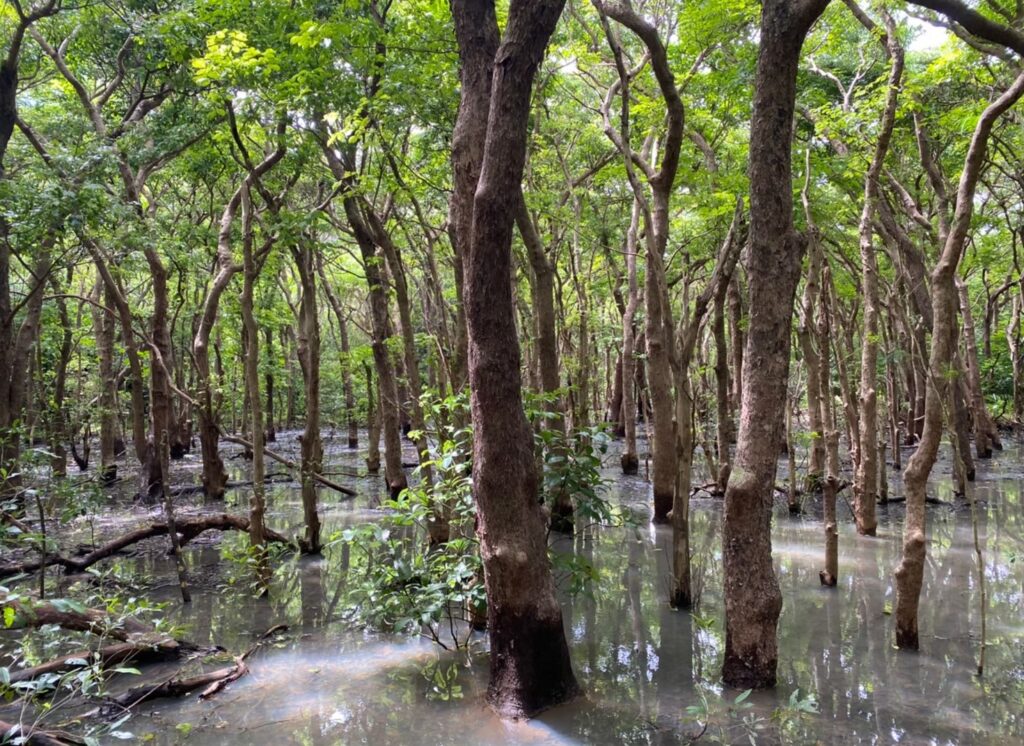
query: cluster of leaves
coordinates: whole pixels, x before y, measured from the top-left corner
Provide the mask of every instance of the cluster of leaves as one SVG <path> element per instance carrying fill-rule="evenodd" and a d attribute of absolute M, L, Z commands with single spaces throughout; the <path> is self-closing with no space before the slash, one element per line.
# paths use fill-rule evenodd
<path fill-rule="evenodd" d="M 465 649 L 471 642 L 474 624 L 485 617 L 486 601 L 478 542 L 474 532 L 475 514 L 471 478 L 471 429 L 468 425 L 468 402 L 465 393 L 443 399 L 425 396 L 423 403 L 432 457 L 420 467 L 429 467 L 433 476 L 429 487 L 423 479 L 394 499 L 381 503 L 387 514 L 381 521 L 346 528 L 331 543 L 346 545 L 352 554 L 346 600 L 351 618 L 374 629 L 425 635 L 445 648 Z M 535 438 L 543 474 L 540 499 L 547 500 L 560 491 L 573 497 L 577 516 L 592 524 L 622 524 L 626 519 L 621 510 L 606 498 L 601 466 L 610 438 L 598 427 L 568 435 L 556 430 L 540 430 Z M 571 593 L 581 592 L 598 578 L 595 568 L 584 559 L 551 552 L 552 561 L 567 579 Z M 441 515 L 450 524 L 450 540 L 431 545 L 426 541 L 431 525 Z"/>
<path fill-rule="evenodd" d="M 685 708 L 686 715 L 701 725 L 701 730 L 694 740 L 705 737 L 713 743 L 730 743 L 748 742 L 754 746 L 762 739 L 771 742 L 792 742 L 803 739 L 800 726 L 810 716 L 817 715 L 819 711 L 815 697 L 811 694 L 802 697 L 799 689 L 794 690 L 785 704 L 774 709 L 769 718 L 757 713 L 753 703 L 748 700 L 753 691 L 748 689 L 738 695 L 731 701 L 724 696 L 711 700 L 701 692 L 699 703 Z"/>
<path fill-rule="evenodd" d="M 104 667 L 97 652 L 85 657 L 68 657 L 66 662 L 70 669 L 66 671 L 44 673 L 31 679 L 14 681 L 14 664 L 34 665 L 44 659 L 52 659 L 75 644 L 72 634 L 54 624 L 39 627 L 33 635 L 23 637 L 20 649 L 9 666 L 0 666 L 0 701 L 18 704 L 23 711 L 17 722 L 31 723 L 33 727 L 41 727 L 84 698 L 102 697 L 106 692 L 106 686 L 111 677 L 119 675 L 138 676 L 141 671 L 126 665 Z M 69 598 L 50 599 L 46 602 L 60 612 L 83 614 L 93 608 L 103 608 L 107 613 L 108 630 L 117 628 L 129 617 L 137 618 L 144 615 L 154 615 L 156 628 L 161 626 L 158 614 L 164 606 L 137 597 L 105 596 L 96 594 L 81 601 Z M 17 628 L 21 623 L 18 607 L 30 609 L 37 601 L 0 585 L 0 598 L 4 600 L 1 629 Z M 121 728 L 132 716 L 127 712 L 112 722 L 97 721 L 82 737 L 86 746 L 99 746 L 101 735 L 124 740 L 134 737 Z M 19 744 L 29 743 L 30 739 L 19 731 L 0 735 L 5 743 Z M 97 630 L 101 640 L 106 636 L 103 630 Z"/>

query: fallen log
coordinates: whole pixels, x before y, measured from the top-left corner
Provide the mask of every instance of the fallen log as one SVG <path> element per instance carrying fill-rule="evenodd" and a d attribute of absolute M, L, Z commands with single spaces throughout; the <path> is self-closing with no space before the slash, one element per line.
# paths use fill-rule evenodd
<path fill-rule="evenodd" d="M 101 668 L 107 668 L 129 662 L 140 663 L 174 660 L 196 649 L 193 645 L 168 637 L 149 641 L 121 642 L 94 650 L 81 650 L 32 667 L 12 671 L 10 677 L 11 684 L 33 680 L 43 675 L 60 673 L 84 666 L 98 663 Z"/>
<path fill-rule="evenodd" d="M 0 608 L 11 629 L 37 628 L 55 624 L 66 630 L 87 632 L 119 642 L 95 649 L 87 649 L 67 654 L 38 665 L 10 672 L 10 682 L 15 683 L 32 680 L 44 675 L 57 673 L 97 662 L 104 668 L 131 660 L 145 661 L 174 659 L 201 649 L 192 643 L 174 638 L 130 616 L 115 618 L 103 610 L 88 608 L 67 600 L 39 601 L 31 599 L 12 599 L 8 597 L 0 600 Z"/>
<path fill-rule="evenodd" d="M 0 565 L 0 578 L 37 571 L 45 566 L 60 565 L 67 571 L 81 572 L 101 560 L 117 554 L 126 548 L 146 539 L 167 535 L 168 531 L 166 523 L 153 523 L 130 532 L 79 557 L 68 557 L 53 553 L 46 556 L 45 560 L 35 559 Z M 178 519 L 176 526 L 180 545 L 184 545 L 203 532 L 210 530 L 235 530 L 247 533 L 249 529 L 249 518 L 223 513 Z M 292 540 L 270 529 L 264 529 L 267 541 L 295 545 Z"/>
<path fill-rule="evenodd" d="M 46 730 L 32 726 L 25 727 L 20 724 L 13 724 L 0 719 L 0 743 L 14 742 L 14 738 L 27 746 L 83 746 L 86 742 L 77 736 L 61 731 Z"/>
<path fill-rule="evenodd" d="M 358 495 L 357 491 L 339 484 L 318 473 L 311 473 L 312 478 L 320 484 L 350 497 L 355 497 Z M 264 446 L 263 451 L 266 456 L 291 469 L 297 469 L 301 467 L 294 461 L 265 447 Z M 226 433 L 222 431 L 221 436 L 223 440 L 239 445 L 252 450 L 252 443 L 240 437 Z"/>
<path fill-rule="evenodd" d="M 202 688 L 199 699 L 208 699 L 221 691 L 228 685 L 250 672 L 245 660 L 268 639 L 277 633 L 289 629 L 287 624 L 278 624 L 268 630 L 259 637 L 256 643 L 240 656 L 236 656 L 234 665 L 188 677 L 173 677 L 156 684 L 150 684 L 134 687 L 121 694 L 107 700 L 104 706 L 86 716 L 103 715 L 116 715 L 149 700 L 160 698 L 183 696 Z M 111 707 L 118 709 L 112 712 Z"/>
<path fill-rule="evenodd" d="M 115 620 L 108 614 L 101 610 L 89 608 L 68 602 L 56 601 L 15 600 L 5 597 L 0 599 L 0 608 L 3 612 L 8 629 L 16 629 L 36 628 L 48 625 L 56 625 L 68 630 L 87 632 L 112 638 L 125 643 L 153 633 L 153 628 L 130 616 Z M 14 613 L 11 617 L 8 608 Z"/>

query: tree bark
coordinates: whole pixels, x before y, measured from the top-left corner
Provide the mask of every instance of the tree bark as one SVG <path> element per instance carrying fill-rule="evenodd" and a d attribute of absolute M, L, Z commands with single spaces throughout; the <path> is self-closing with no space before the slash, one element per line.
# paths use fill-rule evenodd
<path fill-rule="evenodd" d="M 957 284 L 961 315 L 963 322 L 963 330 L 966 376 L 965 382 L 968 395 L 975 440 L 975 452 L 978 459 L 991 459 L 993 454 L 993 449 L 1001 450 L 1002 446 L 995 423 L 987 409 L 982 388 L 977 345 L 974 322 L 966 283 L 958 279 Z"/>
<path fill-rule="evenodd" d="M 877 377 L 879 332 L 879 274 L 876 248 L 873 241 L 874 216 L 879 195 L 881 174 L 891 141 L 904 65 L 903 49 L 898 40 L 895 25 L 888 13 L 882 10 L 885 27 L 884 43 L 890 66 L 886 98 L 873 155 L 864 180 L 864 199 L 858 231 L 862 273 L 863 325 L 859 401 L 860 405 L 858 458 L 854 484 L 854 513 L 858 534 L 874 536 L 877 530 L 876 505 L 878 497 L 878 414 Z M 866 15 L 858 14 L 871 33 L 875 26 Z"/>
<path fill-rule="evenodd" d="M 958 187 L 955 212 L 937 264 L 931 275 L 932 341 L 930 348 L 924 426 L 920 444 L 909 460 L 904 476 L 906 511 L 902 560 L 896 570 L 896 601 L 894 609 L 896 646 L 916 650 L 919 646 L 918 613 L 926 553 L 926 518 L 925 509 L 927 481 L 935 462 L 942 433 L 943 407 L 948 400 L 949 381 L 946 371 L 952 361 L 955 345 L 957 298 L 955 278 L 972 219 L 976 188 L 984 163 L 988 140 L 996 120 L 1024 94 L 1024 73 L 1015 79 L 1011 86 L 985 109 L 978 121 L 966 156 Z"/>
<path fill-rule="evenodd" d="M 455 133 L 474 133 L 452 157 L 456 185 L 452 199 L 459 225 L 458 242 L 466 251 L 465 288 L 472 418 L 474 430 L 473 479 L 488 606 L 488 627 L 491 643 L 488 701 L 503 716 L 528 717 L 574 696 L 579 691 L 572 669 L 547 554 L 544 516 L 539 503 L 531 430 L 523 412 L 520 375 L 520 355 L 511 289 L 511 247 L 515 210 L 525 161 L 527 126 L 533 78 L 562 9 L 563 0 L 518 0 L 512 4 L 500 47 L 493 0 L 453 0 L 453 13 L 462 69 L 462 99 Z M 464 119 L 486 110 L 486 129 Z"/>
<path fill-rule="evenodd" d="M 302 547 L 305 553 L 316 554 L 320 552 L 320 522 L 317 510 L 317 493 L 314 475 L 320 472 L 323 453 L 320 431 L 320 331 L 318 315 L 315 265 L 313 241 L 312 236 L 304 235 L 291 249 L 299 274 L 301 289 L 298 324 L 298 355 L 305 385 L 306 412 L 305 427 L 301 441 L 301 475 L 302 497 L 305 531 Z"/>
<path fill-rule="evenodd" d="M 783 599 L 772 566 L 770 525 L 777 458 L 781 448 L 789 366 L 792 312 L 805 241 L 793 228 L 792 203 L 791 142 L 798 66 L 804 38 L 827 4 L 827 0 L 766 0 L 762 7 L 761 29 L 750 137 L 750 244 L 746 263 L 749 286 L 749 324 L 743 369 L 742 410 L 734 469 L 725 496 L 723 542 L 726 645 L 722 679 L 729 685 L 740 688 L 771 687 L 776 681 L 777 651 L 776 628 Z"/>
<path fill-rule="evenodd" d="M 623 341 L 621 370 L 622 384 L 622 418 L 624 433 L 624 444 L 620 462 L 623 474 L 634 475 L 638 473 L 639 463 L 637 450 L 636 343 L 636 314 L 639 302 L 639 294 L 637 274 L 637 248 L 640 213 L 640 204 L 634 198 L 626 242 L 627 286 L 627 295 L 624 313 L 622 319 L 622 337 Z"/>

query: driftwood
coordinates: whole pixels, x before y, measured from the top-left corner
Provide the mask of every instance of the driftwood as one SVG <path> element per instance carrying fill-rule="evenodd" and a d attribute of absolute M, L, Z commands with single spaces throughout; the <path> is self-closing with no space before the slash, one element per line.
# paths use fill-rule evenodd
<path fill-rule="evenodd" d="M 355 497 L 358 495 L 357 491 L 339 484 L 318 473 L 312 473 L 311 476 L 315 481 L 324 486 L 351 497 Z M 300 469 L 299 465 L 294 461 L 265 447 L 264 446 L 263 451 L 266 456 L 290 469 Z M 222 431 L 221 436 L 223 440 L 239 445 L 252 450 L 252 443 L 240 437 L 226 433 Z"/>
<path fill-rule="evenodd" d="M 21 742 L 29 746 L 81 746 L 85 744 L 84 740 L 74 735 L 61 731 L 47 730 L 27 725 L 22 731 L 22 726 L 0 720 L 0 742 L 7 743 L 8 738 L 18 738 L 25 739 Z"/>
<path fill-rule="evenodd" d="M 126 548 L 146 539 L 167 535 L 167 523 L 152 523 L 128 533 L 81 556 L 68 557 L 57 554 L 49 554 L 43 559 L 28 560 L 18 563 L 0 564 L 0 578 L 36 571 L 45 566 L 59 565 L 68 571 L 81 572 L 101 560 L 117 554 Z M 223 513 L 178 519 L 176 525 L 180 545 L 184 545 L 203 532 L 210 530 L 249 532 L 249 518 Z M 264 529 L 267 541 L 292 545 L 292 540 L 270 529 Z"/>
<path fill-rule="evenodd" d="M 198 646 L 186 641 L 176 639 L 132 617 L 113 618 L 104 611 L 56 602 L 2 599 L 0 605 L 3 610 L 11 609 L 14 613 L 11 623 L 11 629 L 39 628 L 48 625 L 57 625 L 66 630 L 89 632 L 118 642 L 94 650 L 88 649 L 70 653 L 33 667 L 12 671 L 10 676 L 11 684 L 31 680 L 43 675 L 58 673 L 81 666 L 81 661 L 99 662 L 103 668 L 129 661 L 146 661 L 175 659 L 187 653 L 199 650 Z"/>
<path fill-rule="evenodd" d="M 240 656 L 236 656 L 234 665 L 187 677 L 176 676 L 158 683 L 138 686 L 107 700 L 102 707 L 86 716 L 105 715 L 116 715 L 149 700 L 160 698 L 184 696 L 200 688 L 199 700 L 211 698 L 235 681 L 246 675 L 249 671 L 246 659 L 268 639 L 277 633 L 289 629 L 287 624 L 279 624 L 271 628 L 259 637 L 256 643 Z"/>
<path fill-rule="evenodd" d="M 98 663 L 102 669 L 128 662 L 143 663 L 172 660 L 179 658 L 187 652 L 195 651 L 195 646 L 167 637 L 159 639 L 117 643 L 94 650 L 84 650 L 71 653 L 33 667 L 12 671 L 10 678 L 12 684 L 31 680 L 47 674 L 60 673 L 80 667 L 82 659 L 89 664 Z"/>

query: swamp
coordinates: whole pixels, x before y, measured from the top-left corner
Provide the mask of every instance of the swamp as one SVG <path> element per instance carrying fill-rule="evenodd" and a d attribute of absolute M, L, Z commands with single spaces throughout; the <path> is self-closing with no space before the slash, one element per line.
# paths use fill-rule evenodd
<path fill-rule="evenodd" d="M 1024 146 L 1024 3 L 991 0 L 0 0 L 0 745 L 54 746 L 114 744 L 999 744 L 1024 742 L 1024 172 L 1016 145 Z"/>

